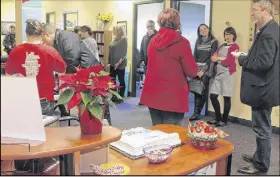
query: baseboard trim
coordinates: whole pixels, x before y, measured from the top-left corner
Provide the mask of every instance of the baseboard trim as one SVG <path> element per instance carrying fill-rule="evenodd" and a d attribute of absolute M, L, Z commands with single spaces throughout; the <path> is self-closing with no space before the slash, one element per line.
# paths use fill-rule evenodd
<path fill-rule="evenodd" d="M 252 122 L 250 120 L 246 120 L 244 119 L 231 116 L 230 115 L 228 120 L 230 121 L 230 122 L 246 126 L 251 127 L 252 127 Z M 272 132 L 275 133 L 279 134 L 280 132 L 280 127 L 278 127 L 272 126 Z M 207 115 L 211 117 L 215 117 L 215 113 L 213 111 L 209 111 L 208 109 L 208 113 Z"/>

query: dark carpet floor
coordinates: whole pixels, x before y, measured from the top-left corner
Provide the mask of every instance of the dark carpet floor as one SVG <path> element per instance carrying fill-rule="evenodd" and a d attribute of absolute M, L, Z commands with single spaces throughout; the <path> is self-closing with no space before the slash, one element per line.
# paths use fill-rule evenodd
<path fill-rule="evenodd" d="M 152 124 L 149 113 L 148 108 L 144 106 L 138 106 L 139 98 L 128 98 L 121 104 L 117 105 L 117 109 L 110 108 L 111 117 L 113 126 L 117 127 L 123 130 L 137 127 L 141 127 L 148 128 L 152 127 Z M 249 164 L 241 159 L 241 155 L 244 153 L 249 154 L 253 154 L 255 150 L 256 145 L 255 140 L 255 136 L 251 128 L 246 126 L 243 126 L 239 124 L 229 123 L 230 124 L 226 127 L 221 128 L 231 136 L 224 139 L 231 142 L 234 146 L 234 150 L 233 154 L 231 175 L 243 175 L 239 173 L 238 174 L 237 169 L 244 166 Z M 272 148 L 271 165 L 267 175 L 280 175 L 279 164 L 279 134 L 273 134 L 272 139 Z M 187 127 L 186 126 L 188 114 L 186 114 L 183 122 L 183 126 Z M 212 119 L 209 117 L 205 117 L 202 119 L 207 120 Z M 71 114 L 75 114 L 73 111 Z"/>

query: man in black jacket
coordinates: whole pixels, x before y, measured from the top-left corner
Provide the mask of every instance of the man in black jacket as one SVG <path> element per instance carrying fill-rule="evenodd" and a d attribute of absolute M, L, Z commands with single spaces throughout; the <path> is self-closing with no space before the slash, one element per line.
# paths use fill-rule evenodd
<path fill-rule="evenodd" d="M 268 171 L 270 165 L 271 147 L 271 136 L 272 132 L 271 121 L 271 116 L 272 108 L 279 105 L 279 53 L 279 26 L 273 18 L 273 4 L 271 0 L 253 0 L 252 13 L 253 18 L 259 30 L 256 35 L 254 42 L 247 55 L 243 55 L 237 56 L 240 66 L 242 66 L 241 87 L 241 102 L 250 106 L 252 110 L 252 126 L 256 136 L 256 143 L 257 145 L 256 150 L 253 156 L 243 154 L 243 159 L 246 161 L 251 163 L 250 166 L 244 167 L 237 170 L 241 173 L 250 174 L 257 174 Z"/>
<path fill-rule="evenodd" d="M 54 47 L 59 53 L 67 64 L 66 73 L 75 73 L 76 71 L 76 67 L 80 66 L 83 68 L 88 68 L 88 67 L 100 64 L 99 62 L 86 46 L 80 39 L 80 37 L 75 33 L 64 30 L 56 29 L 50 24 L 44 24 L 43 29 L 44 27 L 44 31 L 43 42 L 46 44 Z M 66 110 L 64 106 L 65 105 L 59 105 L 60 113 L 61 111 L 61 116 L 69 116 L 69 114 Z"/>
<path fill-rule="evenodd" d="M 148 20 L 146 24 L 147 31 L 146 35 L 144 35 L 141 42 L 140 55 L 140 64 L 143 60 L 145 65 L 144 68 L 144 72 L 146 75 L 147 69 L 148 59 L 147 52 L 148 46 L 150 41 L 155 34 L 156 36 L 157 30 L 155 30 L 155 22 L 152 20 Z M 141 104 L 139 103 L 139 105 L 143 105 Z"/>
<path fill-rule="evenodd" d="M 8 35 L 7 33 L 3 41 L 4 51 L 9 55 L 12 49 L 16 46 L 15 31 L 15 26 L 11 25 L 9 28 L 9 30 Z"/>

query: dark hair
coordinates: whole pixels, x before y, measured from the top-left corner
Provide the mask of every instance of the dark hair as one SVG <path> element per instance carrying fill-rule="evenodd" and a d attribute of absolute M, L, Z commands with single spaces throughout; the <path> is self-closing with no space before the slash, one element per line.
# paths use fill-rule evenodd
<path fill-rule="evenodd" d="M 197 33 L 198 39 L 197 37 L 197 42 L 200 43 L 202 42 L 202 35 L 200 33 L 200 27 L 203 26 L 207 27 L 208 31 L 209 29 L 208 35 L 208 36 L 210 40 L 214 39 L 214 37 L 211 32 L 210 28 L 207 26 L 209 25 L 204 24 L 200 24 L 197 29 Z"/>
<path fill-rule="evenodd" d="M 39 36 L 43 34 L 43 25 L 37 20 L 33 19 L 29 19 L 25 21 L 26 25 L 26 34 L 32 36 Z"/>
<path fill-rule="evenodd" d="M 178 11 L 176 9 L 172 8 L 167 8 L 160 12 L 159 16 L 158 14 L 158 19 L 157 21 L 160 27 L 173 29 L 175 30 L 179 29 L 180 25 L 180 15 Z"/>
<path fill-rule="evenodd" d="M 224 32 L 224 36 L 225 38 L 225 33 L 228 33 L 233 35 L 234 36 L 233 39 L 234 43 L 235 42 L 237 38 L 237 35 L 235 29 L 233 27 L 229 27 L 225 29 Z"/>
<path fill-rule="evenodd" d="M 77 33 L 79 32 L 81 27 L 79 26 L 77 26 L 74 28 L 74 32 Z"/>
<path fill-rule="evenodd" d="M 12 25 L 8 28 L 12 29 L 11 28 L 15 29 L 15 27 L 16 26 Z"/>
<path fill-rule="evenodd" d="M 92 31 L 90 27 L 86 25 L 85 25 L 81 27 L 80 30 L 80 31 L 84 32 L 88 32 L 89 35 L 92 35 Z"/>

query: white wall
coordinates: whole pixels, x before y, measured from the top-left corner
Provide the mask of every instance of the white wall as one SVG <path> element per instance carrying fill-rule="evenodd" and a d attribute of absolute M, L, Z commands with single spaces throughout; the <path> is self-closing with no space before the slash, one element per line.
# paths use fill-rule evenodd
<path fill-rule="evenodd" d="M 146 33 L 147 31 L 146 26 L 146 22 L 149 20 L 153 20 L 155 23 L 155 27 L 157 31 L 159 28 L 158 24 L 157 23 L 158 14 L 163 10 L 164 4 L 162 3 L 151 3 L 153 4 L 148 4 L 138 5 L 137 30 L 137 47 L 140 51 L 141 41 L 143 37 Z"/>

